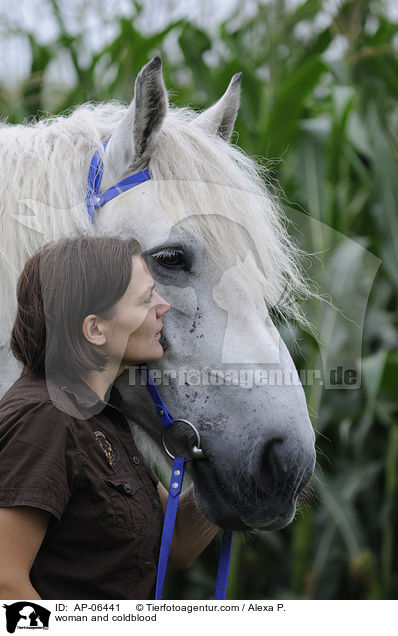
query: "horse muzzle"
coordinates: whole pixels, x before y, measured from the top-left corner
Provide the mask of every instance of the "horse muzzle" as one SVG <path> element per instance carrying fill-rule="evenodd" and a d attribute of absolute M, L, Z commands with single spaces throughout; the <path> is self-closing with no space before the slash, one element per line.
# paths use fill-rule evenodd
<path fill-rule="evenodd" d="M 195 484 L 195 492 L 198 505 L 202 513 L 212 522 L 225 529 L 234 530 L 260 529 L 267 530 L 275 530 L 287 526 L 295 516 L 297 497 L 311 478 L 315 465 L 315 450 L 312 442 L 305 447 L 292 437 L 284 439 L 280 436 L 270 436 L 262 443 L 256 443 L 253 448 L 242 439 L 242 444 L 248 447 L 245 452 L 237 453 L 231 442 L 222 444 L 222 448 L 215 449 L 206 435 L 202 435 L 202 445 L 204 456 L 202 461 L 192 461 L 189 468 Z"/>

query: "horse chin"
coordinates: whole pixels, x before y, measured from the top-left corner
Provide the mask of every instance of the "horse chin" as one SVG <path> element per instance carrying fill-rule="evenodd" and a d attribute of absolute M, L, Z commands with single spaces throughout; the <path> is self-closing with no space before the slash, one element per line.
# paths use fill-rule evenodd
<path fill-rule="evenodd" d="M 225 501 L 221 500 L 215 505 L 209 505 L 208 499 L 195 490 L 195 495 L 197 504 L 200 511 L 210 522 L 225 530 L 240 531 L 246 531 L 251 529 L 250 525 L 247 525 Z"/>
<path fill-rule="evenodd" d="M 296 508 L 296 500 L 289 508 L 289 509 L 279 513 L 277 513 L 271 518 L 265 520 L 263 519 L 245 519 L 244 522 L 253 530 L 271 531 L 275 530 L 279 530 L 285 527 L 290 524 L 293 520 L 295 516 Z"/>
<path fill-rule="evenodd" d="M 285 502 L 278 505 L 273 502 L 264 510 L 262 515 L 256 510 L 238 513 L 221 495 L 215 497 L 213 492 L 209 501 L 208 497 L 195 488 L 195 493 L 196 501 L 200 511 L 210 522 L 225 530 L 240 531 L 256 530 L 269 531 L 278 530 L 283 528 L 290 524 L 294 518 L 296 510 L 296 497 L 288 503 Z"/>

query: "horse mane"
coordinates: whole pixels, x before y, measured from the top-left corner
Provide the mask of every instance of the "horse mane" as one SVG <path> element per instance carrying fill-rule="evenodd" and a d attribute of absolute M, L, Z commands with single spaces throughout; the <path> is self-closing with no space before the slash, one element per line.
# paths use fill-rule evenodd
<path fill-rule="evenodd" d="M 0 204 L 0 231 L 1 235 L 0 258 L 0 346 L 8 343 L 16 308 L 16 285 L 17 279 L 27 259 L 47 241 L 56 240 L 62 236 L 94 232 L 89 222 L 85 201 L 88 169 L 92 155 L 105 138 L 109 137 L 126 111 L 126 107 L 114 102 L 96 105 L 86 104 L 60 116 L 43 119 L 19 125 L 0 124 L 0 187 L 3 194 Z"/>
<path fill-rule="evenodd" d="M 189 215 L 208 215 L 206 226 L 198 226 L 196 238 L 204 244 L 214 259 L 222 263 L 225 250 L 232 251 L 243 261 L 241 225 L 253 239 L 262 264 L 262 271 L 255 267 L 248 275 L 248 284 L 259 286 L 268 307 L 272 306 L 282 315 L 308 324 L 296 300 L 313 294 L 300 268 L 301 252 L 290 240 L 286 227 L 286 221 L 277 199 L 267 187 L 268 172 L 236 146 L 194 124 L 198 113 L 188 108 L 170 107 L 157 137 L 149 166 L 154 179 L 156 197 L 171 220 L 176 222 Z M 0 129 L 1 159 L 0 182 L 3 194 L 0 206 L 0 231 L 2 239 L 0 250 L 0 347 L 8 341 L 14 318 L 16 281 L 27 259 L 47 241 L 56 240 L 62 236 L 95 232 L 89 221 L 85 201 L 88 168 L 92 155 L 105 139 L 110 136 L 128 108 L 115 102 L 103 104 L 85 104 L 65 114 L 20 125 L 1 124 Z M 233 221 L 227 234 L 218 221 L 220 214 Z"/>

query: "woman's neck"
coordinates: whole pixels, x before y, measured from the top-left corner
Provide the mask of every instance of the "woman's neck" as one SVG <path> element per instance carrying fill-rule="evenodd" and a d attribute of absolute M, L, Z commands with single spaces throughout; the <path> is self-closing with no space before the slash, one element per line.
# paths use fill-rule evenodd
<path fill-rule="evenodd" d="M 91 370 L 85 373 L 82 377 L 83 380 L 103 401 L 110 386 L 119 375 L 121 374 L 126 365 L 122 365 L 116 369 L 115 367 L 110 368 L 109 366 L 102 371 Z"/>

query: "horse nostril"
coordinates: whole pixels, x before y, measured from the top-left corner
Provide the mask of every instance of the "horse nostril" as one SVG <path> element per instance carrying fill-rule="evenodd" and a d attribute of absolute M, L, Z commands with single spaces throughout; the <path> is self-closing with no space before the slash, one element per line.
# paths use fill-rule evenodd
<path fill-rule="evenodd" d="M 259 474 L 259 479 L 258 483 L 261 490 L 270 494 L 274 494 L 284 486 L 288 477 L 288 472 L 281 450 L 281 446 L 283 443 L 283 438 L 273 438 L 265 443 L 260 457 Z"/>

